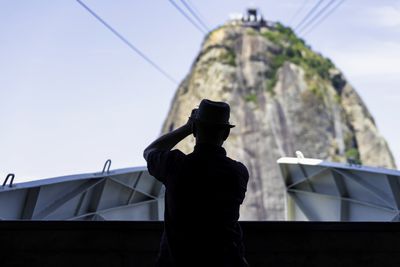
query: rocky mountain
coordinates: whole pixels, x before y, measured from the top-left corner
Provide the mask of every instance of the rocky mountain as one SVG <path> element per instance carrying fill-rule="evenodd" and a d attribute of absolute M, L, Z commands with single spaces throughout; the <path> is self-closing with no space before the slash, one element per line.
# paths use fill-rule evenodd
<path fill-rule="evenodd" d="M 185 123 L 192 109 L 198 105 L 203 98 L 219 101 L 227 101 L 231 106 L 231 122 L 236 125 L 224 146 L 230 157 L 242 161 L 247 167 L 250 173 L 250 179 L 244 205 L 241 211 L 241 220 L 284 220 L 284 187 L 276 161 L 283 156 L 294 156 L 297 150 L 302 151 L 305 157 L 322 159 L 330 161 L 345 162 L 350 159 L 366 165 L 395 168 L 394 159 L 386 142 L 379 132 L 372 117 L 363 101 L 341 72 L 330 60 L 315 52 L 289 28 L 279 24 L 263 24 L 253 28 L 237 21 L 228 23 L 209 33 L 204 40 L 199 54 L 192 65 L 190 72 L 182 82 L 176 92 L 168 115 L 163 126 L 162 132 L 167 132 Z M 191 136 L 177 147 L 189 154 L 193 148 L 194 140 Z"/>

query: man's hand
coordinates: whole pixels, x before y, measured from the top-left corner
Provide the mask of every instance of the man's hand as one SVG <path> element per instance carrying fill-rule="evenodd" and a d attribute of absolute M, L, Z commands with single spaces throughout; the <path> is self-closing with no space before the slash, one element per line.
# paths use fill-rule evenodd
<path fill-rule="evenodd" d="M 186 137 L 193 133 L 193 125 L 194 119 L 196 115 L 197 109 L 193 109 L 189 118 L 186 124 L 179 128 L 174 130 L 173 131 L 162 136 L 157 139 L 148 146 L 144 151 L 143 155 L 146 160 L 147 160 L 149 153 L 155 150 L 170 150 L 178 143 Z"/>
<path fill-rule="evenodd" d="M 197 111 L 198 113 L 198 109 L 193 109 L 190 116 L 189 116 L 188 120 L 186 124 L 186 126 L 190 128 L 191 132 L 192 134 L 193 132 L 193 127 L 194 121 L 196 117 Z"/>

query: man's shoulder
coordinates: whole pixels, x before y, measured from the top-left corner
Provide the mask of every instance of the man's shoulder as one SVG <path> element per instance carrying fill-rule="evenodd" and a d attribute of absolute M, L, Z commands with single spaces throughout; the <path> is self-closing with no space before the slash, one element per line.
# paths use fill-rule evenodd
<path fill-rule="evenodd" d="M 156 149 L 149 152 L 147 159 L 147 166 L 149 173 L 159 180 L 164 182 L 167 177 L 176 170 L 178 166 L 182 163 L 186 155 L 178 149 L 172 150 L 162 150 Z"/>
<path fill-rule="evenodd" d="M 182 161 L 186 156 L 183 152 L 178 149 L 170 150 L 160 150 L 156 149 L 158 150 L 154 150 L 149 153 L 149 158 L 148 163 L 152 163 L 156 165 L 155 167 L 161 163 L 163 162 L 166 164 L 173 164 L 173 163 Z"/>
<path fill-rule="evenodd" d="M 151 156 L 155 157 L 153 156 L 161 155 L 167 157 L 182 157 L 186 156 L 183 152 L 178 149 L 170 150 L 155 149 L 150 152 L 149 153 L 150 158 Z"/>
<path fill-rule="evenodd" d="M 237 172 L 243 177 L 247 179 L 248 179 L 249 175 L 247 168 L 242 162 L 234 160 L 234 159 L 227 157 L 227 158 L 230 162 L 232 166 L 234 166 L 236 172 Z"/>
<path fill-rule="evenodd" d="M 237 161 L 238 167 L 240 169 L 241 173 L 242 176 L 246 179 L 250 178 L 249 177 L 249 173 L 247 167 L 242 163 Z"/>

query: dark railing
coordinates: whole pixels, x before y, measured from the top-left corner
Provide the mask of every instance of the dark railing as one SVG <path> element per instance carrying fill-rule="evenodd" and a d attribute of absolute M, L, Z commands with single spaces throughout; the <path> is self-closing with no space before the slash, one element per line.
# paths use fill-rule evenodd
<path fill-rule="evenodd" d="M 11 177 L 10 184 L 9 182 L 9 187 L 12 187 L 13 185 L 14 180 L 15 176 L 15 174 L 11 173 L 9 173 L 6 177 L 2 185 L 2 187 L 5 187 L 7 183 L 9 178 Z"/>

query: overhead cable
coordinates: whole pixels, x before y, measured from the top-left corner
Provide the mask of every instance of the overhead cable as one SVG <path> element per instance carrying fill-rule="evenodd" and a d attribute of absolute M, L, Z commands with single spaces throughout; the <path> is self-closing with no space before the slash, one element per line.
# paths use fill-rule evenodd
<path fill-rule="evenodd" d="M 206 25 L 210 25 L 209 24 L 207 20 L 204 15 L 203 15 L 192 1 L 188 0 L 186 0 L 187 4 L 189 4 L 190 7 L 191 5 L 192 10 L 195 11 L 199 18 L 204 22 L 208 29 L 210 28 Z"/>
<path fill-rule="evenodd" d="M 316 21 L 320 16 L 324 14 L 324 13 L 332 4 L 336 2 L 336 0 L 331 0 L 323 7 L 308 20 L 307 23 L 303 24 L 303 26 L 299 28 L 298 27 L 298 32 L 302 32 L 305 29 L 310 25 Z"/>
<path fill-rule="evenodd" d="M 206 34 L 206 31 L 199 26 L 189 15 L 187 15 L 185 11 L 178 5 L 172 0 L 168 0 L 179 12 L 180 13 L 194 26 L 201 32 L 204 34 Z"/>
<path fill-rule="evenodd" d="M 293 23 L 296 18 L 297 18 L 299 14 L 301 14 L 307 5 L 309 1 L 310 0 L 306 0 L 302 2 L 304 3 L 298 8 L 296 12 L 292 17 L 289 22 L 289 25 Z"/>
<path fill-rule="evenodd" d="M 135 46 L 121 34 L 111 26 L 85 4 L 80 0 L 75 0 L 93 16 L 100 22 L 116 36 L 129 47 L 140 56 L 147 62 L 157 70 L 169 80 L 175 84 L 179 83 L 169 74 L 164 70 L 157 64 L 147 56 L 140 50 Z"/>
<path fill-rule="evenodd" d="M 317 4 L 311 9 L 301 21 L 300 24 L 299 22 L 295 28 L 295 30 L 296 30 L 303 25 L 303 23 L 307 21 L 309 17 L 313 14 L 324 1 L 325 0 L 319 0 Z"/>
<path fill-rule="evenodd" d="M 192 15 L 201 26 L 207 31 L 209 31 L 209 29 L 208 27 L 203 21 L 197 14 L 197 12 L 193 10 L 189 3 L 184 0 L 180 0 L 180 1 Z"/>
<path fill-rule="evenodd" d="M 345 1 L 346 0 L 340 0 L 336 6 L 335 6 L 327 13 L 322 17 L 306 31 L 303 35 L 304 36 L 305 36 L 311 32 L 317 27 L 326 19 Z"/>

